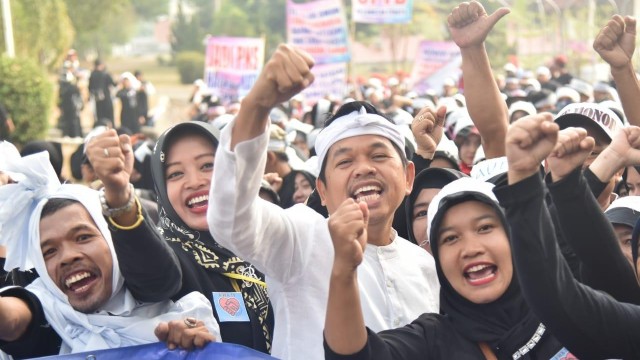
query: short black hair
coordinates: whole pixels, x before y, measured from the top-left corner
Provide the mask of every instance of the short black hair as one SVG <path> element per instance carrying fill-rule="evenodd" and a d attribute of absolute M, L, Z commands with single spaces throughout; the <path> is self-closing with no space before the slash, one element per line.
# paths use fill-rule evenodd
<path fill-rule="evenodd" d="M 41 213 L 41 219 L 51 215 L 64 208 L 76 204 L 80 204 L 80 202 L 76 200 L 72 199 L 64 198 L 52 198 L 47 201 L 44 206 Z"/>
<path fill-rule="evenodd" d="M 329 126 L 338 118 L 349 114 L 355 111 L 360 111 L 360 109 L 364 107 L 367 113 L 375 114 L 381 116 L 393 124 L 395 123 L 387 117 L 371 104 L 365 101 L 354 101 L 343 104 L 333 116 L 326 120 L 324 125 L 323 130 Z M 399 148 L 395 143 L 391 142 L 394 148 L 398 153 L 401 159 L 404 168 L 406 168 L 408 164 L 408 160 L 404 150 Z M 326 183 L 325 168 L 326 168 L 327 156 L 323 161 L 319 174 L 318 179 L 324 183 Z"/>

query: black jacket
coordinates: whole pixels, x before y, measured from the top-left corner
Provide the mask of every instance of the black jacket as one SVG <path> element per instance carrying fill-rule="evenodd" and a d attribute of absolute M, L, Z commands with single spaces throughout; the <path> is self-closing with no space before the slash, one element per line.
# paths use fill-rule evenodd
<path fill-rule="evenodd" d="M 555 336 L 575 355 L 581 359 L 595 359 L 612 358 L 635 359 L 640 358 L 640 306 L 618 302 L 614 298 L 578 282 L 572 275 L 557 245 L 551 218 L 543 200 L 545 186 L 539 173 L 534 175 L 515 184 L 494 189 L 495 194 L 506 211 L 508 221 L 511 227 L 511 243 L 515 269 L 519 278 L 523 294 L 532 310 Z"/>

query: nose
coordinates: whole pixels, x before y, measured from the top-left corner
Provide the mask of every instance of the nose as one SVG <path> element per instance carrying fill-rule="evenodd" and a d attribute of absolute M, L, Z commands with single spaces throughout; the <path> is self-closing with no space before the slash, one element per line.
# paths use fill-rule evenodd
<path fill-rule="evenodd" d="M 368 160 L 362 160 L 357 163 L 357 166 L 355 172 L 356 177 L 366 176 L 370 175 L 374 175 L 376 174 L 376 170 L 375 166 L 371 163 L 371 161 L 367 159 Z"/>
<path fill-rule="evenodd" d="M 485 253 L 485 250 L 480 241 L 476 239 L 472 236 L 467 236 L 466 239 L 463 239 L 463 248 L 461 254 L 462 258 L 471 259 L 481 255 Z"/>
<path fill-rule="evenodd" d="M 210 179 L 211 175 L 212 174 L 206 174 L 206 175 L 200 172 L 195 172 L 186 175 L 186 184 L 187 188 L 192 189 L 198 189 L 203 187 L 207 185 L 207 175 Z"/>
<path fill-rule="evenodd" d="M 77 261 L 81 261 L 83 254 L 73 245 L 68 245 L 60 247 L 58 251 L 62 252 L 60 257 L 61 261 L 61 267 L 65 267 L 72 264 Z"/>

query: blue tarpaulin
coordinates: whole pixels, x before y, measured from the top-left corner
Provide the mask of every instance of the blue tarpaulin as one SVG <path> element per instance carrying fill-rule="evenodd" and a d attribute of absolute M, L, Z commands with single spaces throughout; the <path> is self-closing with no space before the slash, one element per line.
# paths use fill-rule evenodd
<path fill-rule="evenodd" d="M 240 345 L 228 343 L 211 343 L 201 349 L 189 351 L 179 349 L 173 350 L 168 350 L 165 343 L 155 343 L 143 345 L 102 350 L 64 355 L 44 357 L 37 359 L 68 360 L 114 360 L 137 359 L 187 360 L 203 360 L 207 359 L 226 360 L 253 360 L 276 359 L 270 356 Z"/>

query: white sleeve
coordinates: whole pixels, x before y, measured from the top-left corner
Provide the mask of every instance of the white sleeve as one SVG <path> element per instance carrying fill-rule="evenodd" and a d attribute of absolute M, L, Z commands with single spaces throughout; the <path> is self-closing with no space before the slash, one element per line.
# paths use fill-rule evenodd
<path fill-rule="evenodd" d="M 268 131 L 253 139 L 236 144 L 235 151 L 230 150 L 231 133 L 236 121 L 232 121 L 223 130 L 214 163 L 213 179 L 210 191 L 207 218 L 210 232 L 218 243 L 246 261 L 250 262 L 261 272 L 283 283 L 299 275 L 311 256 L 314 239 L 307 239 L 308 235 L 316 233 L 317 216 L 322 217 L 306 206 L 296 206 L 291 209 L 285 210 L 260 198 L 258 194 L 265 166 L 268 140 Z"/>

